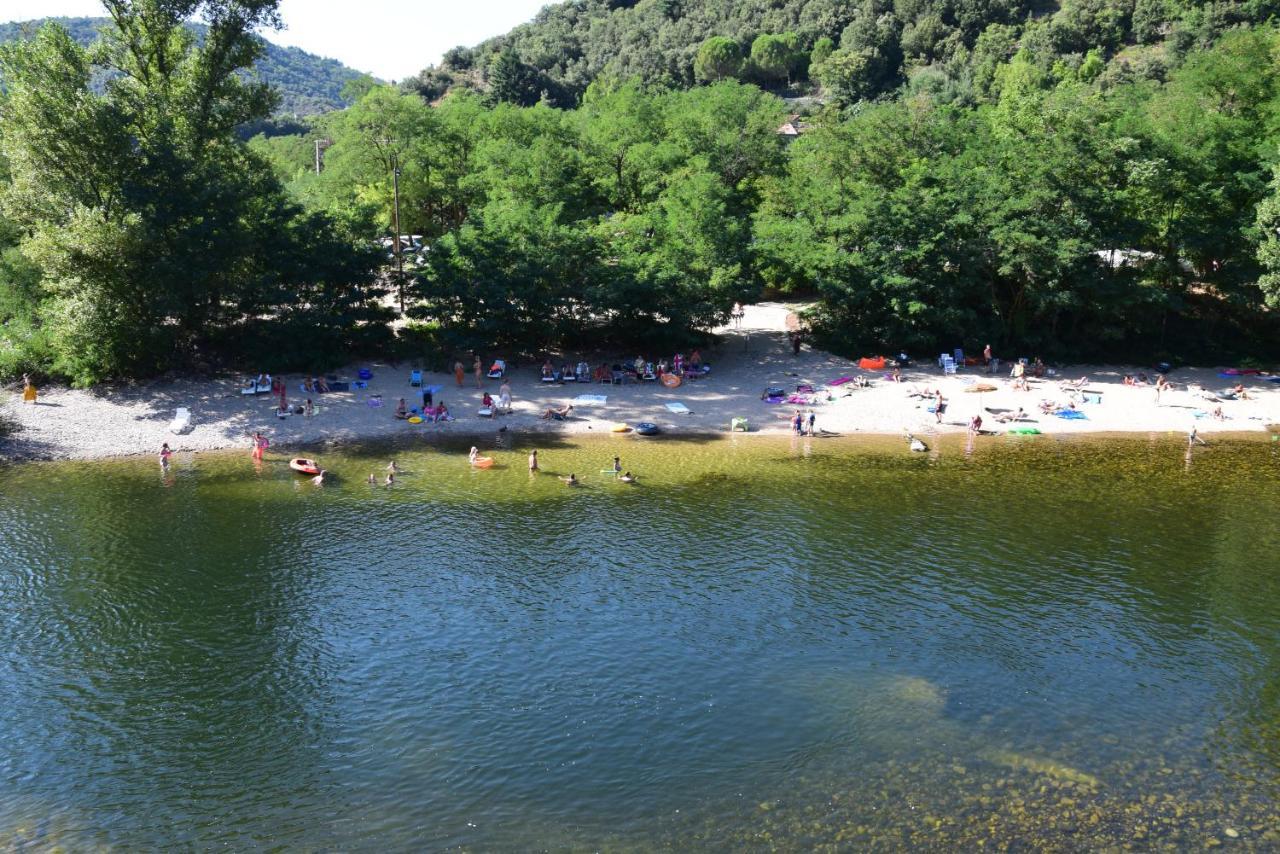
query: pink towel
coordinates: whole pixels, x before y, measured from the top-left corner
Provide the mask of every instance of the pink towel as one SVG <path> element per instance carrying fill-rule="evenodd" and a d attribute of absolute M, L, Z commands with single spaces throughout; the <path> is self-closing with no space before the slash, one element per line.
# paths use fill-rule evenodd
<path fill-rule="evenodd" d="M 844 376 L 828 383 L 828 385 L 835 387 L 851 382 L 853 379 L 852 377 Z"/>

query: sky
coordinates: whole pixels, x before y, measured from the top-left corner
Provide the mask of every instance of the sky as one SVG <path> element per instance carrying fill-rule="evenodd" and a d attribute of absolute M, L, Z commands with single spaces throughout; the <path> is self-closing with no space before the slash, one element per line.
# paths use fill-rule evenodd
<path fill-rule="evenodd" d="M 527 21 L 550 0 L 281 0 L 280 8 L 286 29 L 262 34 L 271 41 L 340 60 L 346 65 L 386 80 L 400 80 L 438 62 L 445 51 L 457 45 L 472 45 Z M 45 17 L 103 16 L 103 8 L 97 0 L 0 0 L 0 23 Z"/>

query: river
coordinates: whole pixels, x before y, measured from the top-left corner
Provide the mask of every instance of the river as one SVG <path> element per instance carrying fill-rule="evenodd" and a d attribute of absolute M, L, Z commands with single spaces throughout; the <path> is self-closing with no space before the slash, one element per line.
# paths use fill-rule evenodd
<path fill-rule="evenodd" d="M 1188 457 L 1178 437 L 1058 440 L 1046 436 L 947 441 L 927 454 L 910 454 L 902 440 L 766 438 L 542 440 L 543 474 L 530 477 L 519 440 L 500 436 L 492 470 L 470 470 L 462 446 L 395 451 L 403 473 L 391 489 L 365 483 L 390 452 L 346 449 L 322 456 L 339 481 L 318 488 L 276 459 L 256 468 L 245 454 L 180 455 L 167 473 L 152 460 L 27 464 L 0 471 L 0 847 L 213 848 L 572 850 L 973 847 L 979 842 L 1043 847 L 1280 845 L 1280 444 L 1223 440 Z M 602 473 L 616 452 L 640 480 L 630 486 Z M 572 471 L 585 481 L 575 490 L 556 479 Z"/>

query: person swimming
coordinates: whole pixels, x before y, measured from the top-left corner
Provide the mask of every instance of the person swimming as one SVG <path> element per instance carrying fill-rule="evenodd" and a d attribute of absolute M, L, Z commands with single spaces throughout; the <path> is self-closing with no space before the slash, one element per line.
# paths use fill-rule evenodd
<path fill-rule="evenodd" d="M 395 482 L 395 473 L 389 471 L 386 476 L 384 483 L 384 485 L 388 487 L 392 486 Z"/>
<path fill-rule="evenodd" d="M 372 471 L 368 477 L 367 482 L 371 485 L 376 485 L 377 481 L 376 476 Z"/>
<path fill-rule="evenodd" d="M 631 472 L 627 471 L 619 477 L 619 480 L 624 483 L 634 483 L 636 480 L 636 478 Z"/>
<path fill-rule="evenodd" d="M 322 468 L 317 475 L 312 478 L 313 483 L 318 486 L 323 485 L 329 473 Z"/>
<path fill-rule="evenodd" d="M 387 471 L 391 473 L 397 473 L 400 471 L 398 467 L 396 462 L 393 460 L 389 462 L 386 468 Z"/>
<path fill-rule="evenodd" d="M 560 480 L 564 483 L 569 486 L 578 486 L 580 483 L 573 472 L 567 477 L 561 477 Z"/>

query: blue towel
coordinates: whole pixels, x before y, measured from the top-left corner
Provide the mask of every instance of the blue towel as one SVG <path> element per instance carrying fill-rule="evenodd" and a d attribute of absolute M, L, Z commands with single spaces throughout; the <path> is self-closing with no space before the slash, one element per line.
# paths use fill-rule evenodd
<path fill-rule="evenodd" d="M 1058 417 L 1069 420 L 1087 420 L 1087 415 L 1083 412 L 1076 410 L 1066 409 L 1068 410 L 1060 410 L 1054 413 Z"/>

